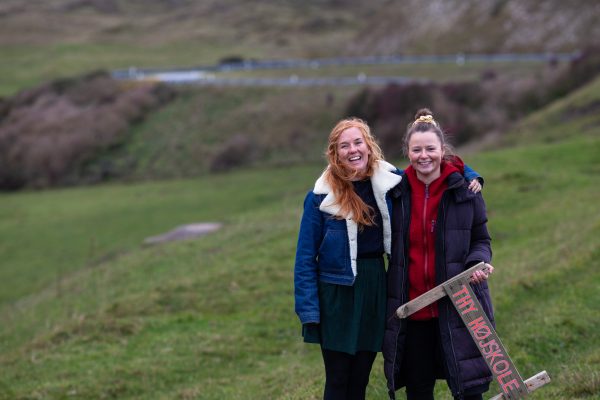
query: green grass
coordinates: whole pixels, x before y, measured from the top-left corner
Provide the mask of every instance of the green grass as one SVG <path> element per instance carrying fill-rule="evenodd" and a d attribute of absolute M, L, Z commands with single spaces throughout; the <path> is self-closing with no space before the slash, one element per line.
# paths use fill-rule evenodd
<path fill-rule="evenodd" d="M 250 135 L 261 150 L 262 162 L 273 167 L 184 180 L 113 184 L 84 188 L 0 194 L 0 399 L 316 399 L 322 397 L 323 369 L 318 347 L 303 344 L 293 306 L 292 266 L 303 196 L 319 173 L 327 133 L 357 88 L 263 89 L 206 88 L 185 92 L 172 104 L 155 113 L 133 130 L 131 140 L 112 161 L 132 170 L 132 178 L 146 178 L 144 170 L 165 178 L 203 172 L 226 138 L 237 133 Z M 600 80 L 530 117 L 504 138 L 503 143 L 514 147 L 480 153 L 465 160 L 487 178 L 484 193 L 488 205 L 496 271 L 491 280 L 498 332 L 524 378 L 546 369 L 554 381 L 532 395 L 532 399 L 597 399 L 600 391 L 599 274 L 600 122 L 594 108 L 600 97 Z M 277 7 L 257 20 L 237 11 L 233 2 L 223 10 L 227 24 L 216 18 L 206 25 L 195 23 L 203 11 L 182 19 L 164 15 L 173 25 L 164 25 L 173 36 L 152 35 L 164 16 L 130 20 L 108 15 L 86 27 L 81 18 L 61 32 L 59 14 L 52 15 L 56 36 L 0 45 L 0 97 L 50 80 L 100 69 L 211 64 L 228 55 L 265 58 L 322 57 L 348 50 L 344 45 L 369 24 L 355 25 L 360 20 L 344 11 L 332 15 L 323 32 L 309 27 L 321 17 L 321 5 L 278 13 Z M 156 246 L 142 246 L 143 239 L 188 222 L 223 221 L 222 230 L 199 239 Z M 443 79 L 476 78 L 479 67 L 368 68 L 367 75 L 395 73 Z M 387 397 L 380 356 L 372 373 L 368 399 Z M 320 69 L 323 75 L 361 73 L 362 69 Z M 444 383 L 439 381 L 436 398 L 451 399 Z M 297 147 L 293 156 L 277 150 L 291 142 Z M 12 27 L 4 30 L 18 39 L 27 32 Z M 529 65 L 519 64 L 515 73 L 530 72 Z M 141 164 L 128 165 L 131 153 Z M 280 38 L 281 28 L 291 35 Z"/>
<path fill-rule="evenodd" d="M 156 43 L 99 42 L 95 43 L 62 43 L 50 45 L 0 45 L 0 77 L 0 96 L 10 96 L 24 89 L 36 86 L 53 79 L 70 77 L 101 69 L 109 71 L 133 67 L 146 68 L 193 67 L 217 64 L 225 56 L 236 55 L 257 58 L 270 58 L 257 46 L 250 49 L 240 44 L 220 43 L 216 40 L 211 40 L 209 47 L 205 42 L 189 41 L 168 44 Z M 477 80 L 483 71 L 491 69 L 514 75 L 530 74 L 544 67 L 544 63 L 469 63 L 464 65 L 444 64 L 434 64 L 387 66 L 368 65 L 364 66 L 333 67 L 272 70 L 242 71 L 217 73 L 216 77 L 256 77 L 279 78 L 294 75 L 303 78 L 307 77 L 356 76 L 363 73 L 369 76 L 402 76 L 445 81 L 454 80 Z"/>
<path fill-rule="evenodd" d="M 494 242 L 495 261 L 499 274 L 492 284 L 499 313 L 497 321 L 501 337 L 508 335 L 512 356 L 524 375 L 530 376 L 542 369 L 547 369 L 557 384 L 544 392 L 548 399 L 553 394 L 561 398 L 579 398 L 576 392 L 597 393 L 599 382 L 597 372 L 600 359 L 597 304 L 600 300 L 600 283 L 598 241 L 600 234 L 600 218 L 595 200 L 600 194 L 598 174 L 600 143 L 596 138 L 580 138 L 565 143 L 549 145 L 533 145 L 491 154 L 475 164 L 489 171 L 486 195 L 491 222 L 490 227 Z M 560 385 L 569 385 L 564 374 L 572 373 L 583 375 L 576 386 L 561 394 Z M 557 365 L 554 369 L 547 365 Z"/>
<path fill-rule="evenodd" d="M 292 266 L 302 199 L 321 166 L 316 165 L 300 168 L 251 171 L 192 180 L 26 193 L 0 196 L 3 213 L 0 234 L 3 243 L 1 328 L 0 333 L 0 398 L 269 398 L 292 399 L 319 398 L 322 384 L 322 367 L 317 347 L 301 344 L 298 321 L 293 313 Z M 600 220 L 594 200 L 600 193 L 597 174 L 600 140 L 590 137 L 549 144 L 536 144 L 484 154 L 468 159 L 488 180 L 485 188 L 497 271 L 491 280 L 499 332 L 522 374 L 527 377 L 546 368 L 554 382 L 531 397 L 540 399 L 591 398 L 598 388 L 599 339 L 598 334 L 598 238 Z M 140 246 L 142 239 L 188 221 L 225 221 L 223 230 L 198 240 L 148 247 Z M 385 389 L 378 357 L 368 398 L 384 398 Z M 439 398 L 449 398 L 443 383 L 439 383 Z"/>
<path fill-rule="evenodd" d="M 209 170 L 212 160 L 219 155 L 230 138 L 239 134 L 249 139 L 249 150 L 256 152 L 249 165 L 277 165 L 320 161 L 327 135 L 334 124 L 345 113 L 344 109 L 348 101 L 360 88 L 354 87 L 326 88 L 206 88 L 181 90 L 177 100 L 148 116 L 146 120 L 134 128 L 123 147 L 98 158 L 95 163 L 110 163 L 121 177 L 136 179 L 186 177 L 201 175 Z"/>
<path fill-rule="evenodd" d="M 265 174 L 263 170 L 251 172 L 233 175 L 216 175 L 197 181 L 177 181 L 129 185 L 109 185 L 86 188 L 1 195 L 0 222 L 2 265 L 0 272 L 0 303 L 13 302 L 52 283 L 59 285 L 62 275 L 86 266 L 92 269 L 110 259 L 116 259 L 139 245 L 145 237 L 151 236 L 181 224 L 195 220 L 202 221 L 213 219 L 226 222 L 247 210 L 270 206 L 279 200 L 272 197 L 272 186 L 282 182 L 282 190 L 287 190 L 285 183 L 289 176 L 284 167 Z"/>
<path fill-rule="evenodd" d="M 598 135 L 598 128 L 600 124 L 600 76 L 596 79 L 565 97 L 554 102 L 547 107 L 529 116 L 522 121 L 510 132 L 502 137 L 501 143 L 507 145 L 522 145 L 526 143 L 547 142 L 553 142 L 560 141 L 566 138 L 583 136 Z"/>
<path fill-rule="evenodd" d="M 49 192 L 35 195 L 36 203 L 48 205 L 40 223 L 79 236 L 103 236 L 97 251 L 110 254 L 114 242 L 125 248 L 119 256 L 92 266 L 73 260 L 74 271 L 63 273 L 61 281 L 55 285 L 51 267 L 62 263 L 48 256 L 45 267 L 36 270 L 49 283 L 47 288 L 2 306 L 2 354 L 3 386 L 7 398 L 23 396 L 62 397 L 73 391 L 83 398 L 137 396 L 146 397 L 150 393 L 157 397 L 172 398 L 178 391 L 194 393 L 194 385 L 215 390 L 215 398 L 237 389 L 221 388 L 222 376 L 228 377 L 234 361 L 236 370 L 248 375 L 248 383 L 263 388 L 262 378 L 252 376 L 256 368 L 266 371 L 288 346 L 295 346 L 297 329 L 288 310 L 291 291 L 289 284 L 289 261 L 282 257 L 293 251 L 298 199 L 302 197 L 306 183 L 319 170 L 312 167 L 303 169 L 256 172 L 201 181 L 94 188 L 86 201 L 80 197 L 82 191 Z M 223 231 L 202 240 L 145 248 L 138 245 L 144 236 L 157 233 L 159 225 L 151 221 L 166 216 L 163 230 L 186 221 L 217 219 L 226 222 Z M 74 222 L 62 221 L 53 204 L 86 204 L 85 208 L 94 209 L 87 218 L 81 216 Z M 29 240 L 36 240 L 43 254 L 46 238 L 36 236 L 34 223 L 30 225 Z M 110 231 L 95 233 L 98 221 L 93 214 L 103 214 Z M 139 214 L 145 214 L 149 223 L 137 231 Z M 72 237 L 63 248 L 77 251 L 78 243 Z M 270 348 L 263 360 L 256 359 L 255 353 Z M 19 195 L 21 204 L 28 209 L 28 195 Z M 12 378 L 23 382 L 21 390 L 13 386 Z M 86 233 L 79 233 L 78 224 L 89 226 Z M 23 281 L 21 291 L 36 289 Z M 290 175 L 303 178 L 290 185 Z M 105 193 L 111 202 L 103 202 L 99 193 Z M 273 320 L 274 326 L 264 324 L 265 318 Z M 5 262 L 2 269 L 18 267 Z M 194 202 L 193 210 L 184 204 Z M 276 385 L 272 390 L 280 392 L 282 388 Z M 32 253 L 23 247 L 22 253 Z M 65 361 L 69 366 L 59 367 Z"/>
<path fill-rule="evenodd" d="M 113 42 L 97 43 L 61 43 L 49 45 L 0 45 L 0 93 L 0 97 L 13 95 L 21 90 L 37 86 L 51 80 L 79 75 L 102 69 L 109 71 L 133 67 L 144 68 L 154 67 L 160 68 L 216 64 L 220 58 L 233 54 L 246 54 L 246 50 L 240 46 L 212 41 L 210 47 L 201 42 L 185 41 L 184 42 L 164 44 L 158 43 L 153 44 Z"/>
<path fill-rule="evenodd" d="M 293 312 L 292 268 L 302 199 L 323 166 L 309 162 L 304 166 L 257 169 L 187 180 L 125 184 L 0 195 L 0 399 L 64 398 L 201 399 L 245 398 L 316 399 L 322 395 L 323 373 L 318 347 L 302 344 L 299 324 Z M 532 399 L 594 399 L 600 390 L 600 317 L 597 305 L 600 301 L 599 250 L 600 224 L 597 201 L 600 196 L 600 129 L 597 124 L 578 124 L 584 113 L 563 122 L 563 134 L 549 141 L 537 124 L 575 108 L 588 110 L 597 101 L 597 82 L 524 121 L 517 134 L 525 138 L 520 145 L 472 155 L 465 160 L 486 177 L 485 191 L 496 271 L 490 280 L 496 312 L 497 330 L 524 378 L 546 369 L 553 382 L 532 395 Z M 222 230 L 199 239 L 156 246 L 142 246 L 143 239 L 187 222 L 223 221 Z M 386 398 L 381 356 L 376 361 L 367 398 Z M 444 383 L 439 381 L 436 398 L 451 399 Z M 312 140 L 324 146 L 325 137 Z"/>
<path fill-rule="evenodd" d="M 347 106 L 352 98 L 364 89 L 361 85 L 334 87 L 197 87 L 180 89 L 176 100 L 148 115 L 144 121 L 131 129 L 121 148 L 108 150 L 91 163 L 91 169 L 100 168 L 108 164 L 119 179 L 183 178 L 201 175 L 209 171 L 212 161 L 222 153 L 231 137 L 241 135 L 248 139 L 250 144 L 248 153 L 255 153 L 252 161 L 245 161 L 241 158 L 243 165 L 276 165 L 320 161 L 327 134 L 335 122 L 347 114 Z M 473 79 L 486 68 L 486 64 L 470 64 L 466 66 L 396 66 L 396 72 L 416 77 L 435 76 L 438 80 L 459 79 Z M 515 65 L 503 74 L 530 73 L 541 65 Z M 306 69 L 307 74 L 335 74 L 336 68 L 323 68 L 315 72 Z M 250 71 L 248 74 L 290 74 L 297 71 Z M 353 68 L 345 68 L 337 73 L 344 75 Z"/>
<path fill-rule="evenodd" d="M 24 4 L 15 0 L 4 0 L 0 10 L 0 96 L 8 96 L 52 79 L 86 73 L 94 70 L 145 67 L 191 66 L 213 64 L 226 57 L 269 59 L 304 58 L 327 58 L 337 56 L 413 54 L 443 54 L 513 52 L 576 51 L 593 42 L 593 6 L 577 2 L 555 2 L 546 9 L 535 10 L 542 20 L 558 14 L 570 15 L 554 27 L 561 31 L 561 24 L 580 26 L 567 40 L 547 42 L 548 26 L 537 26 L 535 35 L 525 35 L 521 27 L 523 16 L 500 2 L 490 9 L 471 4 L 452 11 L 453 30 L 437 22 L 441 10 L 436 8 L 419 10 L 416 14 L 400 3 L 390 3 L 386 1 L 337 3 L 314 0 L 300 3 L 293 1 L 261 1 L 248 8 L 238 0 L 212 0 L 170 3 L 158 0 L 133 3 L 121 0 L 111 2 L 103 8 L 100 3 L 74 3 L 67 0 L 49 0 Z M 448 75 L 445 68 L 434 67 L 435 75 L 426 74 L 428 78 Z M 364 72 L 369 75 L 377 74 L 381 69 L 373 67 Z M 523 64 L 507 66 L 521 71 Z"/>

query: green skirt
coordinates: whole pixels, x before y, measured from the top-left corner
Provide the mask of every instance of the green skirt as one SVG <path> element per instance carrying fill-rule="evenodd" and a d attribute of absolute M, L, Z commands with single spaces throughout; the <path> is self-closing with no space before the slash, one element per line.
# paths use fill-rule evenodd
<path fill-rule="evenodd" d="M 323 348 L 330 350 L 354 354 L 359 351 L 368 351 L 377 352 L 381 351 L 385 326 L 386 300 L 386 277 L 385 266 L 383 258 L 357 259 L 357 276 L 353 286 L 348 286 L 319 282 L 319 296 L 321 321 L 319 327 L 318 338 L 313 335 L 305 335 L 305 342 L 320 342 Z"/>

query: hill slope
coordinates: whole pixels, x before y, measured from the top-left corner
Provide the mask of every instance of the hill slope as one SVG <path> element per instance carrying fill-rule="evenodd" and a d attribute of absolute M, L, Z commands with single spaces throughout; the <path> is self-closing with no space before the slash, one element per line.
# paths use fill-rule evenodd
<path fill-rule="evenodd" d="M 551 105 L 519 122 L 513 131 L 503 135 L 502 143 L 506 145 L 521 145 L 525 143 L 546 142 L 554 142 L 569 138 L 583 136 L 594 136 L 598 134 L 598 126 L 600 126 L 600 99 L 598 93 L 600 93 L 600 76 L 588 84 L 572 93 L 568 96 L 555 102 Z"/>
<path fill-rule="evenodd" d="M 0 262 L 2 303 L 0 313 L 0 398 L 150 398 L 214 399 L 263 398 L 296 399 L 320 398 L 322 369 L 318 348 L 301 344 L 300 327 L 293 312 L 292 267 L 302 199 L 322 165 L 301 167 L 251 171 L 178 182 L 159 182 L 126 186 L 116 185 L 0 196 L 0 242 L 4 256 Z M 497 314 L 498 331 L 524 377 L 546 368 L 554 382 L 532 395 L 533 399 L 592 399 L 599 392 L 600 339 L 597 305 L 600 301 L 599 249 L 600 223 L 596 200 L 600 197 L 600 126 L 590 125 L 587 136 L 572 132 L 547 144 L 537 128 L 519 133 L 530 137 L 525 145 L 487 152 L 466 160 L 487 178 L 484 193 L 488 206 L 497 272 L 490 281 Z M 142 239 L 188 221 L 225 221 L 223 230 L 198 240 L 141 248 Z M 551 109 L 560 113 L 579 103 L 583 92 L 589 106 L 600 100 L 596 83 Z M 378 358 L 368 395 L 370 399 L 385 397 L 385 387 Z M 438 389 L 439 398 L 450 398 L 441 383 Z M 531 125 L 543 113 L 530 118 Z"/>
<path fill-rule="evenodd" d="M 572 52 L 595 43 L 600 36 L 600 28 L 596 22 L 600 12 L 596 3 L 583 0 L 554 0 L 541 3 L 534 1 L 494 0 L 482 1 L 438 0 L 428 2 L 425 7 L 419 0 L 400 1 L 378 0 L 369 2 L 332 0 L 286 1 L 262 0 L 250 6 L 239 0 L 212 0 L 199 2 L 180 0 L 125 1 L 69 0 L 32 1 L 4 0 L 0 3 L 0 73 L 3 77 L 0 87 L 0 95 L 7 95 L 58 77 L 67 77 L 99 69 L 109 70 L 133 67 L 186 66 L 213 64 L 226 57 L 263 58 L 305 58 L 359 55 L 487 53 L 510 52 Z"/>

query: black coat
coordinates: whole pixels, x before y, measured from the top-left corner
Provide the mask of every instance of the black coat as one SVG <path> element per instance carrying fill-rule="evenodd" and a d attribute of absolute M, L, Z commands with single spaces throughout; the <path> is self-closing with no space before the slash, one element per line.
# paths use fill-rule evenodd
<path fill-rule="evenodd" d="M 436 276 L 436 284 L 440 284 L 475 264 L 482 261 L 489 263 L 491 259 L 490 237 L 486 225 L 487 220 L 484 200 L 480 193 L 475 194 L 468 189 L 466 181 L 459 173 L 453 173 L 447 178 L 448 187 L 441 198 L 436 226 L 435 260 Z M 400 373 L 406 330 L 406 320 L 400 320 L 395 315 L 396 309 L 408 301 L 408 252 L 410 208 L 410 189 L 408 179 L 406 177 L 391 191 L 392 203 L 392 243 L 390 264 L 388 269 L 387 286 L 388 295 L 387 306 L 387 322 L 383 348 L 384 368 L 391 399 L 394 398 L 394 391 L 406 385 Z M 466 389 L 486 391 L 491 379 L 491 373 L 460 317 L 447 296 L 438 301 L 440 334 L 444 356 L 446 376 L 438 376 L 446 379 L 454 396 L 461 397 Z M 471 285 L 490 321 L 494 323 L 492 305 L 487 282 Z"/>

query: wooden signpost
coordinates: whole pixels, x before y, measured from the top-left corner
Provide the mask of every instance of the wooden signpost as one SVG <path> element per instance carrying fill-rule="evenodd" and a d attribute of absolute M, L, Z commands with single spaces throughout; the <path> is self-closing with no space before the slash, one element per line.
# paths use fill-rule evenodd
<path fill-rule="evenodd" d="M 396 314 L 399 318 L 405 318 L 424 307 L 444 297 L 448 296 L 464 323 L 501 389 L 502 393 L 492 398 L 492 400 L 510 400 L 524 398 L 531 392 L 550 382 L 550 378 L 547 373 L 543 371 L 524 381 L 515 367 L 470 286 L 469 281 L 474 272 L 480 270 L 484 271 L 489 268 L 482 262 L 441 284 L 397 309 Z"/>

